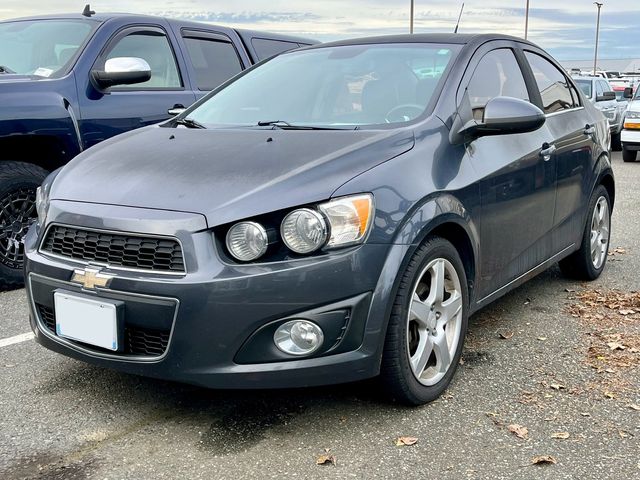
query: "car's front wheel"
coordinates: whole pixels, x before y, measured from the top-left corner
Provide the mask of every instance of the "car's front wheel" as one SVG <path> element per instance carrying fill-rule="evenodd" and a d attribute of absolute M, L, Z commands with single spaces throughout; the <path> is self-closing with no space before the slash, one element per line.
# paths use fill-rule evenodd
<path fill-rule="evenodd" d="M 464 267 L 459 254 L 451 243 L 439 237 L 429 237 L 415 252 L 402 275 L 389 320 L 381 369 L 381 379 L 389 394 L 401 403 L 419 405 L 435 400 L 448 386 L 456 370 L 461 354 L 468 323 L 468 289 Z"/>
<path fill-rule="evenodd" d="M 626 162 L 635 162 L 637 157 L 637 151 L 633 150 L 629 150 L 623 147 L 622 151 L 623 161 Z"/>
<path fill-rule="evenodd" d="M 24 247 L 22 241 L 27 230 L 37 216 L 35 205 L 35 196 L 37 187 L 41 184 L 47 174 L 46 170 L 31 164 L 19 162 L 8 161 L 0 163 L 0 288 L 10 288 L 20 286 L 23 282 Z"/>
<path fill-rule="evenodd" d="M 590 200 L 587 220 L 580 249 L 560 262 L 560 268 L 567 277 L 583 280 L 594 280 L 600 276 L 605 266 L 608 254 L 610 237 L 611 215 L 610 197 L 604 185 L 599 185 L 594 191 Z"/>

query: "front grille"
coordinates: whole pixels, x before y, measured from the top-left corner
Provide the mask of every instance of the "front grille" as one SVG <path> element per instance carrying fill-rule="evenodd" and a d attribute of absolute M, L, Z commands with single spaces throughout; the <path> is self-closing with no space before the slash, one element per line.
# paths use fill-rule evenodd
<path fill-rule="evenodd" d="M 38 308 L 41 320 L 45 325 L 51 332 L 56 333 L 56 324 L 54 310 L 50 308 L 40 304 L 39 303 Z"/>
<path fill-rule="evenodd" d="M 160 356 L 166 351 L 169 341 L 170 331 L 145 328 L 131 325 L 125 325 L 124 337 L 125 339 L 123 352 L 113 352 L 89 345 L 89 348 L 114 354 L 123 354 L 135 356 Z M 56 334 L 56 326 L 55 313 L 54 309 L 41 304 L 37 304 L 38 311 L 42 322 L 52 333 Z"/>
<path fill-rule="evenodd" d="M 102 263 L 114 267 L 120 267 L 174 273 L 185 273 L 183 254 L 180 243 L 174 239 L 148 237 L 126 234 L 107 233 L 62 226 L 54 225 L 48 231 L 42 245 L 43 251 L 81 261 Z"/>

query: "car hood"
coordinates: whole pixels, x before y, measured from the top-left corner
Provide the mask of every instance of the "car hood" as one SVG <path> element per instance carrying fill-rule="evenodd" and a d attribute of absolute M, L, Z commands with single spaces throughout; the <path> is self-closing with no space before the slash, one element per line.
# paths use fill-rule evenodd
<path fill-rule="evenodd" d="M 83 153 L 63 168 L 52 186 L 51 199 L 119 205 L 205 214 L 210 227 L 268 212 L 328 199 L 336 189 L 357 175 L 412 148 L 414 144 L 413 130 L 406 129 L 366 131 L 340 130 L 202 129 L 168 128 L 153 126 L 127 133 L 104 142 Z"/>

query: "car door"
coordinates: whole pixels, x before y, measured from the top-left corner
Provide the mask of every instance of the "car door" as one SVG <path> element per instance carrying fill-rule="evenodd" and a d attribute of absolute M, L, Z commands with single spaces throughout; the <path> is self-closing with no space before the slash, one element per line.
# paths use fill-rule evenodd
<path fill-rule="evenodd" d="M 550 232 L 553 220 L 555 200 L 555 161 L 553 155 L 543 150 L 552 137 L 544 126 L 535 132 L 481 137 L 471 142 L 467 147 L 470 160 L 480 177 L 481 214 L 480 227 L 480 269 L 481 281 L 477 287 L 481 299 L 485 298 L 544 261 L 550 250 Z M 489 51 L 479 61 L 466 88 L 466 93 L 475 121 L 482 121 L 484 108 L 490 99 L 500 96 L 506 96 L 531 101 L 529 89 L 516 56 L 511 48 L 500 48 Z"/>
<path fill-rule="evenodd" d="M 525 56 L 538 89 L 541 105 L 546 115 L 546 124 L 552 136 L 549 146 L 553 148 L 557 166 L 557 190 L 553 223 L 552 246 L 552 254 L 557 254 L 579 241 L 584 227 L 583 216 L 589 199 L 592 172 L 593 138 L 595 127 L 594 121 L 582 104 L 575 86 L 557 65 L 541 52 L 526 51 Z"/>
<path fill-rule="evenodd" d="M 146 61 L 151 67 L 151 77 L 148 81 L 132 85 L 111 87 L 105 91 L 100 91 L 87 78 L 86 89 L 79 94 L 81 118 L 80 127 L 86 148 L 110 137 L 130 130 L 162 121 L 170 117 L 168 110 L 178 105 L 187 106 L 195 101 L 195 93 L 186 87 L 186 81 L 179 68 L 171 41 L 162 27 L 150 25 L 124 28 L 114 35 L 94 64 L 93 69 L 102 69 L 106 60 L 118 57 L 138 57 Z"/>

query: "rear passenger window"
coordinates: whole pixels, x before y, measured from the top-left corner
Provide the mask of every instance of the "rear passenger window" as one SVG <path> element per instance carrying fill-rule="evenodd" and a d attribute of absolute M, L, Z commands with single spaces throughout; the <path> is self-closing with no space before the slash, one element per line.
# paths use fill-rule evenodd
<path fill-rule="evenodd" d="M 599 81 L 597 81 L 596 84 L 596 98 L 602 96 L 604 92 L 603 86 L 603 82 Z"/>
<path fill-rule="evenodd" d="M 526 57 L 532 69 L 534 75 L 542 98 L 544 111 L 548 114 L 558 112 L 580 106 L 576 103 L 579 96 L 572 92 L 573 88 L 563 73 L 554 65 L 542 56 L 529 52 L 525 52 Z"/>
<path fill-rule="evenodd" d="M 482 58 L 475 70 L 467 89 L 475 121 L 482 121 L 486 104 L 495 97 L 506 96 L 529 101 L 529 97 L 525 81 L 519 66 L 513 53 L 510 49 L 504 48 L 491 51 Z"/>
<path fill-rule="evenodd" d="M 221 41 L 212 39 L 195 37 L 186 37 L 184 40 L 196 74 L 196 83 L 199 90 L 212 90 L 230 78 L 234 76 L 242 70 L 242 65 L 235 48 L 231 42 Z"/>
<path fill-rule="evenodd" d="M 259 60 L 262 60 L 286 51 L 300 47 L 298 43 L 290 42 L 286 41 L 257 38 L 252 38 L 251 43 L 255 50 Z"/>

